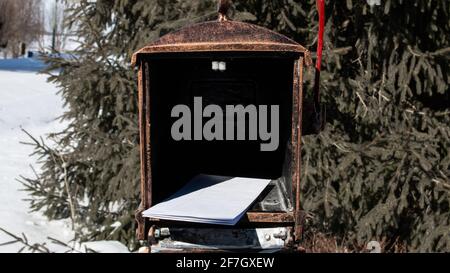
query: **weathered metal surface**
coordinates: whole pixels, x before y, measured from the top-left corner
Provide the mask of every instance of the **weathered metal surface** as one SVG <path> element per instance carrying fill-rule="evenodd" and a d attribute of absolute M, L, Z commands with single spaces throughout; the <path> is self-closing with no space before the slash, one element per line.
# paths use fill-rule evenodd
<path fill-rule="evenodd" d="M 144 83 L 145 89 L 144 94 L 145 92 L 145 122 L 144 126 L 145 130 L 145 145 L 143 146 L 145 150 L 144 160 L 145 160 L 146 175 L 145 192 L 146 196 L 145 197 L 146 203 L 144 204 L 146 208 L 148 208 L 153 205 L 152 190 L 152 185 L 151 152 L 151 144 L 150 140 L 151 134 L 151 126 L 150 95 L 151 86 L 150 85 L 150 68 L 148 63 L 145 63 L 145 73 L 144 77 L 145 79 Z"/>
<path fill-rule="evenodd" d="M 144 227 L 145 220 L 142 216 L 142 212 L 147 208 L 146 194 L 147 172 L 146 159 L 146 155 L 142 148 L 146 146 L 145 139 L 145 118 L 143 113 L 145 108 L 144 99 L 145 94 L 143 81 L 144 79 L 144 64 L 140 64 L 139 68 L 138 77 L 138 89 L 139 119 L 140 143 L 141 150 L 140 153 L 141 185 L 141 203 L 139 207 L 135 213 L 135 217 L 137 224 L 137 240 L 145 240 L 145 225 Z"/>
<path fill-rule="evenodd" d="M 227 21 L 213 21 L 193 25 L 165 35 L 155 42 L 143 48 L 134 54 L 131 63 L 136 64 L 140 55 L 145 54 L 163 53 L 190 52 L 240 51 L 285 52 L 295 52 L 304 54 L 306 66 L 312 65 L 312 60 L 309 51 L 299 44 L 285 36 L 265 28 L 255 25 L 241 22 Z"/>
<path fill-rule="evenodd" d="M 298 240 L 301 236 L 302 224 L 300 214 L 301 216 L 300 197 L 300 187 L 301 165 L 301 147 L 302 125 L 303 80 L 303 73 L 302 58 L 301 58 L 295 62 L 294 73 L 294 86 L 293 90 L 294 96 L 294 101 L 293 124 L 292 145 L 293 149 L 295 149 L 293 161 L 294 163 L 294 173 L 292 177 L 293 181 L 293 191 L 295 195 L 295 236 Z"/>
<path fill-rule="evenodd" d="M 262 213 L 254 212 L 247 212 L 245 220 L 246 220 L 251 223 L 293 223 L 294 221 L 294 215 L 291 213 L 274 213 L 260 212 Z"/>
<path fill-rule="evenodd" d="M 247 250 L 282 249 L 288 245 L 292 239 L 291 235 L 292 231 L 290 227 L 278 227 L 276 228 L 260 228 L 238 229 L 222 229 L 218 228 L 214 229 L 208 228 L 199 229 L 195 228 L 167 228 L 168 232 L 165 236 L 156 237 L 157 242 L 151 246 L 153 252 L 157 249 L 172 250 L 194 249 L 213 250 Z"/>
<path fill-rule="evenodd" d="M 149 105 L 150 95 L 149 93 L 150 87 L 148 70 L 149 68 L 147 63 L 143 63 L 139 65 L 138 80 L 138 87 L 139 93 L 138 97 L 139 111 L 140 150 L 141 185 L 141 202 L 140 206 L 136 212 L 136 216 L 135 217 L 138 225 L 137 230 L 137 236 L 138 240 L 145 240 L 146 235 L 145 220 L 142 216 L 142 212 L 150 207 L 152 203 L 151 186 L 151 164 L 150 155 L 151 157 L 150 148 L 150 112 Z"/>

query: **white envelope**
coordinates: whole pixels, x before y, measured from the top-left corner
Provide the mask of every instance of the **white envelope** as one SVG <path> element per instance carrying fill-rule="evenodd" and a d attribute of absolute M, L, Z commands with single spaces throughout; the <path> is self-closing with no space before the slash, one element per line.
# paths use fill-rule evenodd
<path fill-rule="evenodd" d="M 176 193 L 166 200 L 145 211 L 142 216 L 147 217 L 168 220 L 191 222 L 224 225 L 235 225 L 242 217 L 251 205 L 272 180 L 236 177 L 229 177 L 205 175 L 198 175 Z"/>

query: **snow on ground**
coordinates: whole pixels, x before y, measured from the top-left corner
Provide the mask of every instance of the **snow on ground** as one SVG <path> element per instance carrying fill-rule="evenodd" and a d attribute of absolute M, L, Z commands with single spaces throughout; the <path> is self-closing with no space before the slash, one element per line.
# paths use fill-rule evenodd
<path fill-rule="evenodd" d="M 24 233 L 31 243 L 47 243 L 47 247 L 54 252 L 68 251 L 64 247 L 49 243 L 48 236 L 68 243 L 73 237 L 69 220 L 49 221 L 40 213 L 30 213 L 27 202 L 22 199 L 27 198 L 27 193 L 22 191 L 22 185 L 16 180 L 20 175 L 34 177 L 30 164 L 34 166 L 38 172 L 40 167 L 36 165 L 36 157 L 29 156 L 33 151 L 33 147 L 21 144 L 20 142 L 29 142 L 29 138 L 21 131 L 22 127 L 34 136 L 44 136 L 52 132 L 58 132 L 65 126 L 55 119 L 64 112 L 61 98 L 56 94 L 57 88 L 54 84 L 48 83 L 46 75 L 37 74 L 36 71 L 42 68 L 42 64 L 33 59 L 18 59 L 14 60 L 0 60 L 0 227 L 17 235 Z M 125 252 L 125 246 L 120 247 L 118 242 L 97 242 L 87 247 L 103 252 Z M 15 252 L 23 246 L 19 244 L 0 246 L 0 252 Z M 0 244 L 11 241 L 11 238 L 0 231 Z"/>
<path fill-rule="evenodd" d="M 88 242 L 81 244 L 81 250 L 85 249 L 92 250 L 98 253 L 129 253 L 129 250 L 124 245 L 119 242 L 115 241 L 99 241 L 95 242 Z"/>

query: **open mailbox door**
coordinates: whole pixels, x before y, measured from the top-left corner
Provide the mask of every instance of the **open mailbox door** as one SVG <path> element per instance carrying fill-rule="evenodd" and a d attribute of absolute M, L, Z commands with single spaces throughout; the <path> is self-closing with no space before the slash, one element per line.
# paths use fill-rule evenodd
<path fill-rule="evenodd" d="M 302 130 L 303 92 L 303 66 L 312 64 L 309 52 L 302 46 L 284 36 L 264 28 L 249 24 L 229 21 L 222 17 L 219 21 L 197 24 L 169 34 L 137 52 L 133 57 L 133 63 L 139 67 L 139 93 L 141 156 L 141 205 L 136 214 L 139 240 L 147 240 L 153 252 L 191 251 L 255 251 L 296 250 L 302 234 L 302 212 L 300 208 L 300 149 Z M 259 195 L 239 222 L 235 226 L 205 224 L 147 218 L 143 217 L 143 212 L 167 199 L 199 174 L 235 177 L 244 177 L 270 180 L 268 187 Z M 226 136 L 209 139 L 201 134 L 205 120 L 205 114 L 199 118 L 191 117 L 192 130 L 182 138 L 173 137 L 174 109 L 178 105 L 183 105 L 195 112 L 199 99 L 203 107 L 214 105 L 223 110 L 229 105 L 254 106 L 258 109 L 262 106 L 277 106 L 279 111 L 276 126 L 272 124 L 265 130 L 276 129 L 277 135 L 270 139 L 265 137 L 253 139 L 248 130 L 243 139 L 229 140 Z M 237 135 L 238 127 L 226 127 L 233 129 Z M 260 127 L 261 116 L 256 119 Z M 244 119 L 249 125 L 251 119 Z"/>

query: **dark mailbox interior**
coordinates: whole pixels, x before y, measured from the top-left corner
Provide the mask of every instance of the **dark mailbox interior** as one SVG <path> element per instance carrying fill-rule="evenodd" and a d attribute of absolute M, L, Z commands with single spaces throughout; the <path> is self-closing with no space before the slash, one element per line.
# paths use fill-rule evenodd
<path fill-rule="evenodd" d="M 163 201 L 198 174 L 204 174 L 272 179 L 273 181 L 268 189 L 253 207 L 254 211 L 284 211 L 291 205 L 291 157 L 290 139 L 292 128 L 293 67 L 295 58 L 294 54 L 264 53 L 241 54 L 235 53 L 171 54 L 154 55 L 147 58 L 149 86 L 151 131 L 150 138 L 151 152 L 152 198 L 153 204 Z M 171 117 L 172 108 L 179 104 L 189 105 L 192 110 L 194 97 L 203 97 L 203 107 L 210 104 L 216 104 L 224 109 L 224 105 L 280 105 L 280 124 L 279 145 L 277 151 L 267 152 L 260 151 L 260 141 L 174 141 L 171 135 L 172 124 L 178 119 Z M 212 61 L 226 61 L 226 71 L 213 71 Z M 274 198 L 278 198 L 283 204 L 270 205 Z"/>

